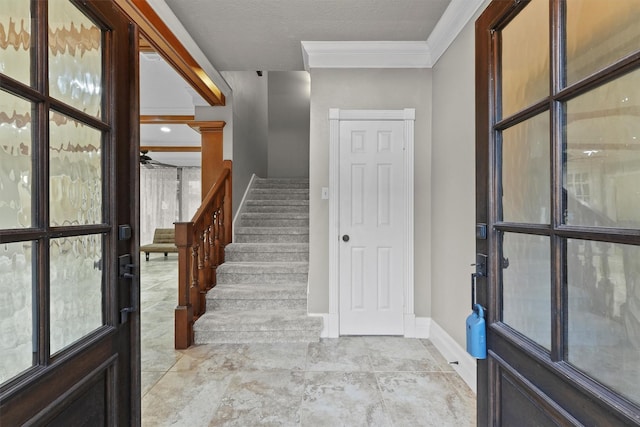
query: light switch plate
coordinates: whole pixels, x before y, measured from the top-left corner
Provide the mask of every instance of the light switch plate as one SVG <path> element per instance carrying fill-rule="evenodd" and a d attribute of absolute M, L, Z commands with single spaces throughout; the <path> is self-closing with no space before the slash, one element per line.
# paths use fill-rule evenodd
<path fill-rule="evenodd" d="M 328 187 L 322 187 L 322 193 L 321 198 L 326 200 L 329 199 L 329 191 Z"/>

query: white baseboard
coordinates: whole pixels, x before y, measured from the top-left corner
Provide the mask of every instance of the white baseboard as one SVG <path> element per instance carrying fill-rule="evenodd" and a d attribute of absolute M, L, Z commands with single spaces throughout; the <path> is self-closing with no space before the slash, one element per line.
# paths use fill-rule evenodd
<path fill-rule="evenodd" d="M 431 318 L 421 317 L 415 317 L 415 338 L 419 338 L 426 339 L 430 338 L 431 322 Z"/>
<path fill-rule="evenodd" d="M 416 318 L 415 314 L 411 313 L 404 313 L 404 337 L 409 338 L 416 338 Z"/>
<path fill-rule="evenodd" d="M 323 328 L 320 337 L 323 338 L 338 338 L 339 336 L 338 320 L 337 316 L 330 313 L 308 313 L 308 316 L 313 317 L 321 317 L 323 321 Z"/>
<path fill-rule="evenodd" d="M 406 330 L 405 337 L 410 338 L 416 338 L 429 339 L 448 362 L 458 362 L 456 363 L 451 363 L 452 368 L 456 371 L 469 387 L 476 393 L 476 386 L 477 376 L 476 372 L 477 364 L 476 359 L 469 355 L 464 348 L 457 343 L 446 331 L 430 318 L 426 317 L 416 317 L 412 316 L 412 319 L 405 317 L 405 324 Z M 321 334 L 321 338 L 339 338 L 338 316 L 327 313 L 308 313 L 309 316 L 320 317 L 323 319 L 323 328 Z M 409 320 L 413 323 L 408 325 Z"/>
<path fill-rule="evenodd" d="M 451 365 L 472 390 L 476 394 L 477 368 L 477 360 L 467 353 L 465 349 L 458 344 L 447 332 L 438 325 L 435 321 L 431 320 L 430 334 L 429 339 L 440 352 L 447 361 L 452 362 L 459 362 Z"/>

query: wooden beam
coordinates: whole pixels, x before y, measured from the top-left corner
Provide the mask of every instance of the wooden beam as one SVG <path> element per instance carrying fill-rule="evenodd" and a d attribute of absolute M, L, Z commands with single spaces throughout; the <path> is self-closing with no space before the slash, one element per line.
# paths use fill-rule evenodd
<path fill-rule="evenodd" d="M 140 124 L 189 124 L 194 122 L 194 116 L 190 115 L 140 115 Z"/>
<path fill-rule="evenodd" d="M 132 21 L 138 27 L 139 31 L 159 55 L 163 57 L 210 105 L 225 106 L 224 94 L 220 90 L 177 38 L 147 2 L 146 0 L 113 0 Z"/>
<path fill-rule="evenodd" d="M 140 146 L 140 151 L 157 152 L 201 152 L 201 146 Z"/>

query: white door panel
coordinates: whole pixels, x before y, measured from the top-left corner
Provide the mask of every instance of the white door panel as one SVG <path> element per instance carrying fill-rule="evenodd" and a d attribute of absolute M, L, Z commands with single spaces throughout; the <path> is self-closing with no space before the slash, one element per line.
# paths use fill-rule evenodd
<path fill-rule="evenodd" d="M 404 305 L 404 289 L 403 258 L 405 225 L 403 168 L 404 156 L 404 132 L 403 121 L 344 121 L 340 123 L 340 191 L 339 228 L 342 239 L 340 243 L 340 284 L 339 288 L 340 308 L 340 334 L 402 335 L 404 331 L 403 309 Z"/>

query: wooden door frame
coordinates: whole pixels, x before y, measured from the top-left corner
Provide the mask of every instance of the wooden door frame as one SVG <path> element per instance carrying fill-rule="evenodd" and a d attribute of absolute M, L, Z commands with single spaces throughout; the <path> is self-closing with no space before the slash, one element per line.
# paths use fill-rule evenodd
<path fill-rule="evenodd" d="M 409 108 L 398 110 L 354 110 L 331 108 L 329 112 L 330 129 L 329 220 L 329 313 L 325 320 L 325 330 L 328 337 L 338 338 L 340 334 L 339 328 L 340 254 L 340 234 L 339 223 L 340 201 L 340 152 L 339 148 L 340 140 L 340 121 L 403 121 L 405 146 L 404 152 L 403 187 L 405 229 L 404 230 L 404 256 L 402 268 L 404 278 L 403 289 L 403 294 L 404 337 L 415 337 L 414 282 L 414 135 L 415 109 Z"/>
<path fill-rule="evenodd" d="M 496 222 L 500 193 L 497 172 L 502 166 L 496 151 L 498 133 L 496 129 L 500 84 L 499 52 L 500 42 L 494 35 L 530 2 L 493 0 L 476 21 L 475 43 L 476 131 L 476 222 L 486 226 L 486 238 L 477 233 L 476 252 L 488 255 L 487 276 L 477 278 L 477 302 L 486 307 L 488 356 L 486 360 L 478 360 L 477 382 L 477 425 L 500 425 L 503 406 L 501 400 L 501 384 L 505 383 L 522 394 L 533 405 L 557 425 L 637 425 L 638 413 L 628 401 L 612 392 L 568 363 L 560 351 L 545 352 L 525 338 L 510 332 L 501 321 L 501 314 L 494 309 L 500 307 L 499 276 L 503 267 L 499 254 L 500 237 Z M 605 68 L 585 81 L 587 85 L 614 72 L 618 76 L 638 63 L 638 53 L 619 61 L 614 68 Z M 551 331 L 552 342 L 558 342 L 564 333 L 558 326 L 561 322 L 557 320 Z M 561 69 L 557 52 L 553 50 L 550 65 L 555 72 Z M 552 25 L 551 45 L 559 49 L 553 39 L 559 37 L 560 30 Z M 553 290 L 552 311 L 562 297 L 558 290 Z M 558 113 L 550 108 L 545 114 L 552 114 L 557 123 L 562 123 Z M 550 10 L 555 23 L 559 21 L 560 9 Z M 556 145 L 550 152 L 551 156 L 561 156 L 561 151 Z M 560 205 L 559 195 L 551 194 L 556 207 Z M 552 183 L 554 192 L 558 193 L 561 186 L 557 181 Z M 559 165 L 553 172 L 557 178 L 563 175 Z M 560 138 L 556 131 L 552 122 L 553 138 Z M 618 242 L 625 243 L 625 236 L 619 235 Z M 557 268 L 554 272 L 552 263 L 552 275 L 562 274 Z M 557 233 L 561 239 L 571 235 Z M 552 93 L 549 97 L 556 99 L 560 95 Z M 564 96 L 576 89 L 564 90 Z M 558 228 L 551 217 L 551 226 Z M 550 165 L 558 164 L 552 157 Z M 561 220 L 556 216 L 556 224 L 561 224 Z M 535 110 L 529 106 L 529 113 Z M 557 7 L 560 3 L 551 3 Z"/>
<path fill-rule="evenodd" d="M 103 325 L 70 343 L 57 354 L 50 354 L 49 343 L 44 330 L 49 327 L 47 299 L 43 297 L 32 309 L 38 312 L 38 327 L 31 332 L 38 336 L 38 361 L 0 387 L 0 421 L 10 425 L 39 425 L 67 418 L 80 410 L 75 406 L 93 386 L 104 387 L 105 422 L 111 425 L 140 425 L 140 334 L 139 311 L 130 314 L 128 322 L 120 323 L 120 308 L 136 305 L 132 290 L 139 296 L 139 277 L 128 279 L 118 278 L 118 255 L 128 253 L 138 257 L 139 242 L 135 227 L 139 220 L 139 169 L 138 156 L 139 138 L 137 30 L 113 3 L 94 0 L 71 2 L 104 32 L 103 61 L 104 109 L 102 118 L 84 121 L 102 132 L 104 152 L 108 153 L 103 160 L 103 220 L 99 224 L 82 225 L 82 234 L 70 228 L 53 231 L 46 214 L 42 214 L 33 226 L 15 233 L 10 239 L 41 241 L 62 236 L 103 235 L 102 266 L 104 282 Z M 44 210 L 49 198 L 36 191 L 36 186 L 46 189 L 49 184 L 47 157 L 41 154 L 48 148 L 42 141 L 33 145 L 33 193 Z M 38 67 L 33 70 L 43 78 L 41 65 L 46 63 L 46 46 L 42 28 L 32 28 L 32 38 L 38 40 Z M 16 88 L 15 93 L 28 94 L 25 98 L 34 103 L 45 104 L 49 95 L 41 90 L 30 94 L 28 90 Z M 41 254 L 49 248 L 42 244 L 37 268 L 33 272 L 33 277 L 48 272 L 47 257 Z M 106 195 L 116 194 L 118 190 L 131 195 L 131 203 L 109 204 Z M 134 229 L 130 236 L 119 234 L 119 225 L 129 224 Z M 56 108 L 50 110 L 72 111 L 73 107 L 58 99 Z M 42 123 L 36 122 L 33 138 L 44 138 L 35 132 L 44 132 Z M 41 277 L 38 286 L 40 294 L 46 294 Z M 17 86 L 9 79 L 1 82 L 8 87 Z M 47 5 L 36 2 L 39 9 Z"/>

